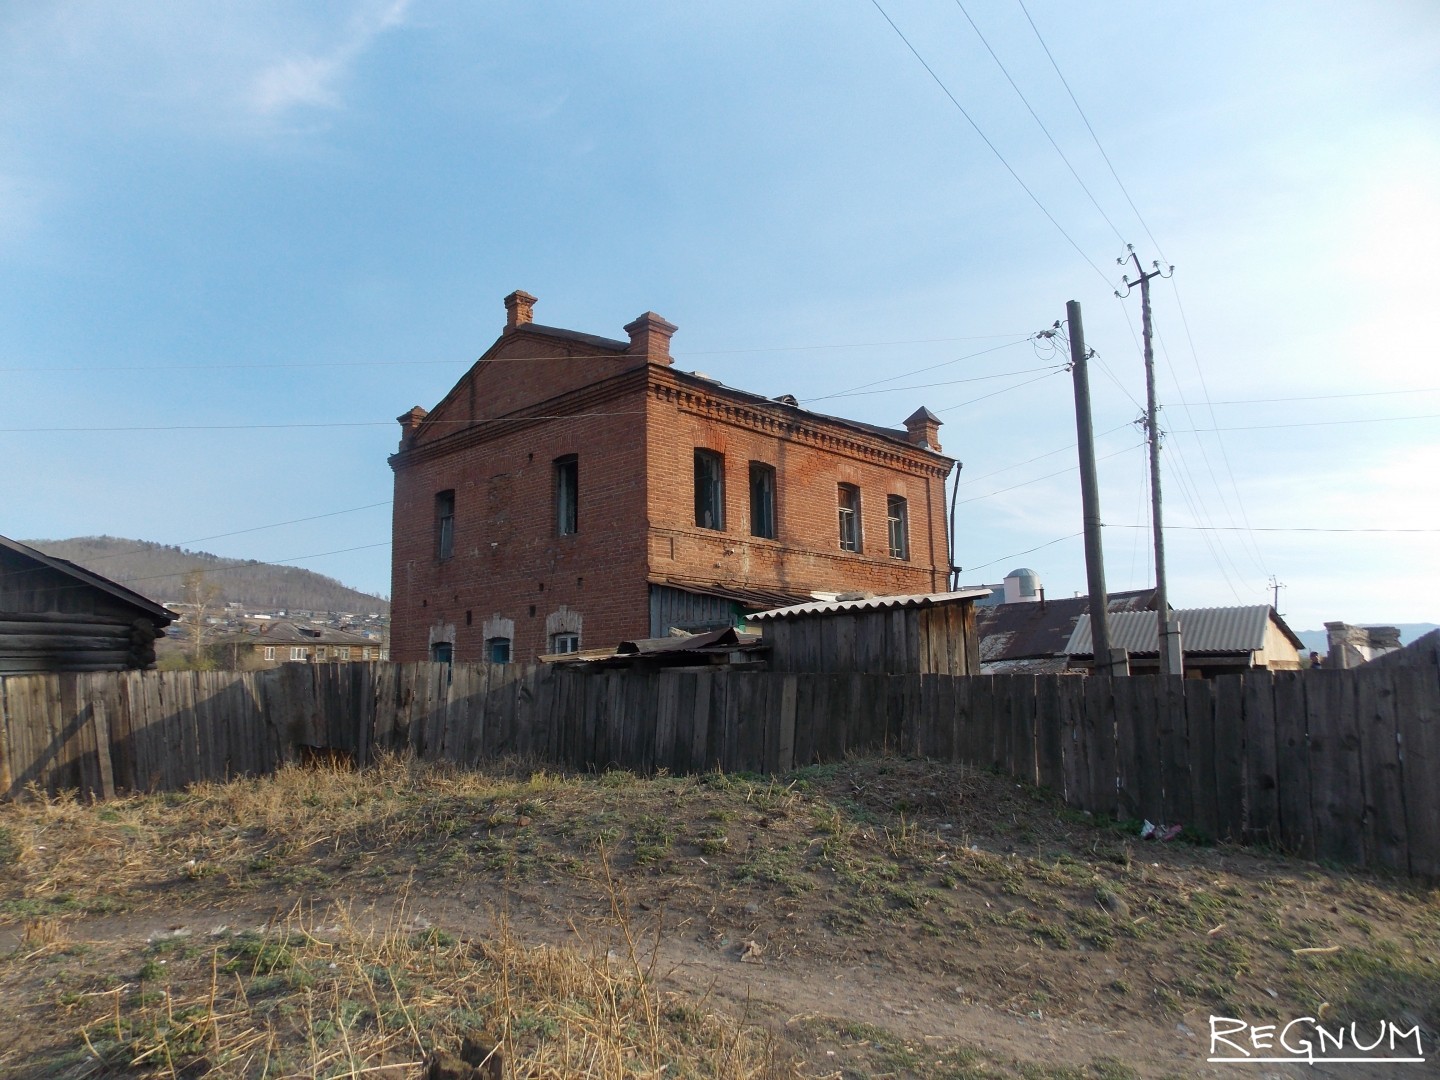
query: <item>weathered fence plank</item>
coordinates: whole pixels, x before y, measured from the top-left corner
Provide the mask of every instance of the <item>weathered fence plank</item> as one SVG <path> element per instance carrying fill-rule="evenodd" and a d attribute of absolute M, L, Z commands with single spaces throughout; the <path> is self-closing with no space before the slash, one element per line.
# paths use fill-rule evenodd
<path fill-rule="evenodd" d="M 1277 736 L 1275 717 L 1275 694 L 1272 675 L 1268 671 L 1247 673 L 1243 687 L 1244 737 L 1244 839 L 1249 843 L 1279 844 L 1280 838 L 1278 791 Z"/>
<path fill-rule="evenodd" d="M 1234 842 L 1242 839 L 1245 824 L 1243 801 L 1240 795 L 1245 789 L 1244 762 L 1244 675 L 1225 675 L 1212 679 L 1214 696 L 1213 719 L 1213 736 L 1215 747 L 1216 836 Z"/>
<path fill-rule="evenodd" d="M 1353 678 L 1343 677 L 1339 671 L 1321 670 L 1306 678 L 1306 717 L 1312 791 L 1312 817 L 1317 857 L 1340 862 L 1360 862 L 1364 855 L 1364 797 L 1360 774 L 1360 753 Z"/>
<path fill-rule="evenodd" d="M 1440 800 L 1437 796 L 1437 779 L 1440 775 L 1440 670 L 1428 664 L 1399 667 L 1395 679 L 1397 715 L 1399 719 L 1401 764 L 1409 854 L 1409 872 L 1435 880 L 1440 877 Z"/>
<path fill-rule="evenodd" d="M 1185 697 L 1185 718 L 1188 747 L 1190 815 L 1188 822 L 1199 835 L 1214 839 L 1219 833 L 1219 802 L 1216 786 L 1216 755 L 1213 687 L 1208 679 L 1186 679 L 1181 682 Z"/>
<path fill-rule="evenodd" d="M 1312 858 L 1315 851 L 1311 798 L 1310 765 L 1306 726 L 1306 681 L 1300 672 L 1280 672 L 1274 674 L 1274 691 L 1277 797 L 1279 817 L 1279 842 L 1283 849 Z"/>

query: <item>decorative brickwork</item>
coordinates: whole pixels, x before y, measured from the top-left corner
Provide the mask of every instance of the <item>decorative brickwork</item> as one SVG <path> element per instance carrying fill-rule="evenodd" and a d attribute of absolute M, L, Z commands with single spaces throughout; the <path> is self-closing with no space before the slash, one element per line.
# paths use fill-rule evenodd
<path fill-rule="evenodd" d="M 947 587 L 944 481 L 954 461 L 914 442 L 912 433 L 831 418 L 730 388 L 672 367 L 668 343 L 676 328 L 651 312 L 628 325 L 629 341 L 564 331 L 533 323 L 533 298 L 518 292 L 507 298 L 507 330 L 431 412 L 415 408 L 402 417 L 401 449 L 390 460 L 394 473 L 391 657 L 399 662 L 427 659 L 433 627 L 454 627 L 454 660 L 483 659 L 486 622 L 501 617 L 514 621 L 513 659 L 522 662 L 546 651 L 558 610 L 574 614 L 584 650 L 650 635 L 650 583 L 792 596 L 853 591 L 904 593 L 938 591 Z M 709 450 L 723 459 L 723 531 L 696 526 L 695 450 Z M 774 469 L 772 537 L 752 535 L 750 463 Z M 840 549 L 837 496 L 840 483 L 860 489 L 860 552 Z M 435 550 L 434 495 L 454 490 L 453 557 L 440 561 Z M 908 508 L 908 559 L 890 556 L 886 500 L 901 497 Z M 562 509 L 557 491 L 557 463 L 574 459 L 573 470 Z"/>

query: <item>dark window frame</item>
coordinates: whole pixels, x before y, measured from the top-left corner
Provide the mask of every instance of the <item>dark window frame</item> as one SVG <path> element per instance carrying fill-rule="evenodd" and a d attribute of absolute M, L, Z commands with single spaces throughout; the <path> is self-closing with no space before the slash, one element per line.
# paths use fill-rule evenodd
<path fill-rule="evenodd" d="M 556 458 L 553 463 L 556 531 L 559 536 L 575 535 L 578 531 L 578 455 L 570 454 Z"/>
<path fill-rule="evenodd" d="M 750 532 L 752 536 L 773 540 L 778 538 L 776 481 L 777 475 L 775 467 L 765 462 L 753 460 L 749 462 Z"/>
<path fill-rule="evenodd" d="M 447 489 L 435 493 L 435 555 L 438 561 L 447 561 L 453 557 L 456 508 L 456 495 L 454 489 Z"/>
<path fill-rule="evenodd" d="M 858 554 L 863 553 L 863 535 L 861 515 L 861 495 L 859 486 L 841 482 L 838 486 L 838 504 L 839 546 L 840 550 Z"/>
<path fill-rule="evenodd" d="M 431 662 L 451 664 L 453 660 L 454 646 L 452 642 L 444 641 L 439 641 L 431 643 L 430 650 L 430 658 Z"/>
<path fill-rule="evenodd" d="M 508 637 L 499 636 L 486 639 L 485 646 L 485 655 L 488 662 L 493 663 L 507 664 L 513 661 L 513 640 Z M 497 653 L 502 643 L 504 647 L 504 658 L 497 658 Z"/>
<path fill-rule="evenodd" d="M 887 531 L 890 558 L 908 562 L 910 558 L 908 519 L 908 502 L 905 497 L 891 493 L 887 498 Z"/>
<path fill-rule="evenodd" d="M 695 527 L 725 532 L 725 479 L 724 454 L 704 448 L 696 448 L 694 452 L 695 487 Z"/>

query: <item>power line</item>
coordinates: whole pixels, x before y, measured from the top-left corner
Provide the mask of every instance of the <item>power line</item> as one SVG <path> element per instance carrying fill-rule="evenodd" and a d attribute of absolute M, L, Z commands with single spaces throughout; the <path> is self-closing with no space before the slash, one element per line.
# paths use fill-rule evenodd
<path fill-rule="evenodd" d="M 1031 385 L 1044 379 L 1063 372 L 1064 367 L 1057 367 L 1045 374 L 1001 389 L 960 403 L 939 408 L 937 412 L 946 412 L 953 411 L 1008 392 Z"/>
<path fill-rule="evenodd" d="M 1009 372 L 922 384 L 912 384 L 904 386 L 879 389 L 850 391 L 827 395 L 827 399 L 852 397 L 950 386 L 1018 376 L 1038 372 L 1050 372 L 1056 370 L 1057 364 L 1043 367 L 1023 369 Z M 807 402 L 823 399 L 807 399 Z"/>
<path fill-rule="evenodd" d="M 1077 470 L 1079 465 L 1072 465 L 1060 470 L 1040 476 L 980 495 L 957 501 L 955 505 L 961 505 L 985 499 L 1058 476 L 1064 475 Z M 1138 444 L 1115 451 L 1096 460 L 1106 460 L 1134 450 L 1142 448 L 1146 444 Z"/>
<path fill-rule="evenodd" d="M 189 370 L 200 373 L 217 370 L 264 370 L 279 369 L 423 366 L 458 364 L 472 365 L 484 359 L 486 363 L 603 359 L 621 359 L 625 353 L 608 352 L 599 354 L 563 354 L 465 359 L 345 361 L 290 361 L 270 363 L 230 363 L 78 366 L 63 367 L 2 366 L 0 372 L 73 373 Z M 818 351 L 989 340 L 1014 337 L 1014 334 L 988 334 L 924 339 L 783 346 L 762 346 L 730 349 L 687 350 L 673 354 L 675 359 L 705 356 L 741 355 L 758 353 Z"/>
<path fill-rule="evenodd" d="M 1036 112 L 960 0 L 955 0 L 957 5 L 1013 89 L 1092 204 L 1123 246 L 1125 238 L 1111 220 Z"/>
<path fill-rule="evenodd" d="M 1216 532 L 1251 530 L 1257 532 L 1282 533 L 1368 533 L 1391 534 L 1424 534 L 1440 532 L 1440 527 L 1394 528 L 1382 527 L 1269 527 L 1196 525 L 1184 526 L 1166 524 L 1167 529 Z M 1148 529 L 1148 524 L 1115 524 L 1106 526 L 1107 528 Z"/>
<path fill-rule="evenodd" d="M 1025 5 L 1023 0 L 1017 0 L 1040 44 L 1095 143 L 1096 146 L 1130 207 L 1135 214 L 1157 252 L 1165 262 L 1169 262 L 1154 235 L 1119 176 L 1109 156 L 1106 152 L 1089 120 Z"/>
<path fill-rule="evenodd" d="M 393 504 L 393 500 L 385 500 L 361 506 L 257 526 L 177 542 L 174 546 L 181 547 L 185 545 L 272 529 L 289 525 L 325 519 Z M 96 562 L 149 551 L 155 546 L 168 546 L 156 543 L 105 554 L 88 557 L 86 562 Z M 35 572 L 39 572 L 45 568 L 37 568 Z"/>
<path fill-rule="evenodd" d="M 1019 552 L 1014 553 L 994 559 L 989 562 L 964 568 L 962 572 L 972 572 L 999 563 L 1003 563 L 1015 558 L 1035 552 L 1062 542 L 1083 536 L 1083 532 L 1076 532 Z"/>
<path fill-rule="evenodd" d="M 1067 445 L 1035 456 L 1029 459 L 1011 464 L 971 478 L 961 482 L 960 486 L 965 487 L 987 478 L 1060 453 L 1075 449 L 1077 444 L 1073 442 Z M 1129 421 L 1099 434 L 1096 438 L 1101 438 L 1132 426 Z"/>
<path fill-rule="evenodd" d="M 856 391 L 863 390 L 934 370 L 981 356 L 1013 347 L 1031 339 L 1034 335 L 1027 335 L 997 346 L 975 352 L 885 378 L 854 386 L 844 390 L 825 395 L 804 399 L 802 405 L 849 395 Z"/>
<path fill-rule="evenodd" d="M 1014 169 L 906 36 L 895 23 L 877 0 L 871 0 L 872 3 L 951 102 L 1031 200 L 1069 244 L 1106 284 L 1107 288 L 1113 288 L 1113 283 L 1083 250 L 1044 205 Z"/>
<path fill-rule="evenodd" d="M 1431 414 L 1322 421 L 1298 422 L 1293 423 L 1258 425 L 1242 425 L 1207 428 L 1172 429 L 1172 433 L 1187 433 L 1225 431 L 1268 430 L 1323 426 L 1397 422 L 1440 418 L 1440 413 Z"/>
<path fill-rule="evenodd" d="M 394 426 L 395 420 L 380 421 L 324 422 L 263 424 L 158 425 L 126 426 L 0 428 L 0 433 L 41 433 L 45 432 L 78 433 L 170 431 L 288 430 L 293 429 L 316 429 Z M 541 420 L 566 420 L 644 415 L 644 409 L 616 412 L 602 412 L 544 415 L 505 416 L 482 418 L 427 421 L 433 424 L 479 424 Z"/>

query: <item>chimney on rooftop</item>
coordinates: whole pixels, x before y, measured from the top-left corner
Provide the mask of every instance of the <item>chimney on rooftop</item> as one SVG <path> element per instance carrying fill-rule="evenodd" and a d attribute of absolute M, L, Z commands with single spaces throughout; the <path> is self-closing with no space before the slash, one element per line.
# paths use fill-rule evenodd
<path fill-rule="evenodd" d="M 413 435 L 429 412 L 418 405 L 396 418 L 402 427 L 401 442 L 402 448 Z"/>
<path fill-rule="evenodd" d="M 938 428 L 943 422 L 927 408 L 922 407 L 904 421 L 908 433 L 907 438 L 910 443 L 938 453 L 941 449 L 938 439 Z"/>
<path fill-rule="evenodd" d="M 507 314 L 506 323 L 506 331 L 513 330 L 521 325 L 533 322 L 533 306 L 538 301 L 536 297 L 522 290 L 517 290 L 503 298 Z"/>
<path fill-rule="evenodd" d="M 670 339 L 678 328 L 654 312 L 646 312 L 624 327 L 631 341 L 626 353 L 643 356 L 648 361 L 668 366 L 674 363 L 669 351 Z"/>

